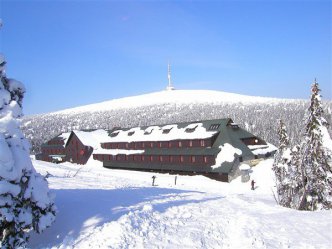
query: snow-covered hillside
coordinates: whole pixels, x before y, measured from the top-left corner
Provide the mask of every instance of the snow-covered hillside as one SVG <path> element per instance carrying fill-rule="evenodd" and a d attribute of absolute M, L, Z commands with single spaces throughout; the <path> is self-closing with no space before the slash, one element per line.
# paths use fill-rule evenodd
<path fill-rule="evenodd" d="M 278 99 L 259 97 L 255 97 L 217 91 L 191 90 L 177 90 L 173 91 L 165 91 L 125 98 L 117 99 L 105 102 L 65 110 L 53 113 L 23 117 L 22 130 L 33 146 L 33 153 L 39 152 L 40 145 L 46 141 L 62 132 L 67 132 L 72 130 L 87 129 L 111 129 L 115 127 L 125 127 L 148 126 L 155 124 L 167 124 L 179 122 L 197 121 L 207 119 L 232 118 L 237 123 L 244 128 L 261 137 L 265 140 L 273 144 L 277 144 L 276 124 L 278 119 L 283 119 L 287 126 L 291 142 L 298 142 L 302 131 L 300 126 L 304 118 L 305 110 L 309 107 L 309 102 L 305 100 Z M 323 102 L 327 120 L 331 120 L 331 116 L 332 102 Z"/>
<path fill-rule="evenodd" d="M 68 163 L 55 165 L 47 162 L 33 161 L 35 168 L 44 175 L 50 172 L 49 183 L 50 187 L 55 192 L 58 211 L 56 222 L 42 234 L 32 236 L 28 246 L 32 248 L 217 248 L 329 248 L 332 243 L 332 211 L 309 212 L 292 210 L 276 205 L 272 193 L 273 182 L 271 174 L 272 159 L 269 159 L 254 167 L 251 176 L 258 184 L 254 191 L 250 190 L 250 183 L 241 183 L 239 178 L 230 183 L 219 182 L 200 176 L 177 176 L 177 185 L 175 185 L 175 175 L 104 169 L 99 162 L 90 160 L 86 166 L 80 166 Z M 156 182 L 157 186 L 151 187 L 152 175 L 157 175 Z"/>
<path fill-rule="evenodd" d="M 129 97 L 121 98 L 94 104 L 58 111 L 53 114 L 69 114 L 87 112 L 95 112 L 106 111 L 125 108 L 136 108 L 144 106 L 164 105 L 169 103 L 181 105 L 182 104 L 218 104 L 222 103 L 235 104 L 233 103 L 244 104 L 266 103 L 273 104 L 283 102 L 301 102 L 301 100 L 282 99 L 262 97 L 242 95 L 238 94 L 219 91 L 207 90 L 177 90 L 173 91 L 163 91 Z"/>

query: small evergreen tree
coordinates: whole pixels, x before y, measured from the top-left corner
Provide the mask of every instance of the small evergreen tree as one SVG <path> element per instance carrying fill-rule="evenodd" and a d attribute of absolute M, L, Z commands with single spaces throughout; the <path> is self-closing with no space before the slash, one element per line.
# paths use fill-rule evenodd
<path fill-rule="evenodd" d="M 303 195 L 303 180 L 301 168 L 301 159 L 300 146 L 296 145 L 297 146 L 294 146 L 291 152 L 291 160 L 289 164 L 289 170 L 288 174 L 289 176 L 290 182 L 288 190 L 288 195 L 290 196 L 290 200 L 289 207 L 295 209 L 297 209 L 302 195 Z"/>
<path fill-rule="evenodd" d="M 332 181 L 331 140 L 327 131 L 328 122 L 323 117 L 323 111 L 319 86 L 316 80 L 312 86 L 311 102 L 308 110 L 308 114 L 305 131 L 305 137 L 301 149 L 302 159 L 301 168 L 303 180 L 304 191 L 299 205 L 299 209 L 304 210 L 331 209 L 332 207 Z"/>
<path fill-rule="evenodd" d="M 5 58 L 0 54 L 0 248 L 12 248 L 25 247 L 28 237 L 28 232 L 33 229 L 39 234 L 55 220 L 55 214 L 54 197 L 49 193 L 48 184 L 44 177 L 35 171 L 29 156 L 29 151 L 30 145 L 24 137 L 19 127 L 20 124 L 19 119 L 22 115 L 22 102 L 25 90 L 24 85 L 15 80 L 7 78 L 5 74 Z"/>
<path fill-rule="evenodd" d="M 275 174 L 276 179 L 276 183 L 278 202 L 280 205 L 288 207 L 290 205 L 290 201 L 288 195 L 289 184 L 288 173 L 290 161 L 291 161 L 289 145 L 289 140 L 286 129 L 285 124 L 280 119 L 278 128 L 279 146 L 278 150 L 275 155 L 274 159 L 273 168 L 272 168 Z"/>

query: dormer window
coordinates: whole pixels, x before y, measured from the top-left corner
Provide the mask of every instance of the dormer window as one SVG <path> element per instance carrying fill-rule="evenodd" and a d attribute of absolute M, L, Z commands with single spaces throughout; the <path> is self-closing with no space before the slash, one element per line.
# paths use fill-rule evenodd
<path fill-rule="evenodd" d="M 262 140 L 258 139 L 260 138 L 254 137 L 248 137 L 250 138 L 245 138 L 241 139 L 244 144 L 247 145 L 266 145 L 266 143 Z"/>
<path fill-rule="evenodd" d="M 116 132 L 112 132 L 110 135 L 110 137 L 116 137 L 119 133 L 119 131 L 115 131 Z"/>
<path fill-rule="evenodd" d="M 198 126 L 197 124 L 196 126 L 188 128 L 185 129 L 185 132 L 190 133 L 194 132 L 195 130 Z"/>
<path fill-rule="evenodd" d="M 231 128 L 235 129 L 239 129 L 239 125 L 235 123 L 230 123 Z"/>
<path fill-rule="evenodd" d="M 152 133 L 154 129 L 155 128 L 148 127 L 150 128 L 148 128 L 144 131 L 144 135 L 148 135 Z"/>
<path fill-rule="evenodd" d="M 211 126 L 210 124 L 209 130 L 212 131 L 218 130 L 220 126 L 220 124 L 212 124 Z"/>
<path fill-rule="evenodd" d="M 128 136 L 132 136 L 135 132 L 136 131 L 130 131 L 129 133 L 128 131 Z"/>
<path fill-rule="evenodd" d="M 164 134 L 168 134 L 171 130 L 173 128 L 168 128 L 170 129 L 163 129 L 162 132 Z"/>

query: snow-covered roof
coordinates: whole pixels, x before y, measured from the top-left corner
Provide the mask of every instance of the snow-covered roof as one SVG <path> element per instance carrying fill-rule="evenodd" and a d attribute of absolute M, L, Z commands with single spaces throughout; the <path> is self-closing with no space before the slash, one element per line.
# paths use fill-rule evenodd
<path fill-rule="evenodd" d="M 247 164 L 241 164 L 239 167 L 240 170 L 245 171 L 249 170 L 252 168 Z"/>
<path fill-rule="evenodd" d="M 141 154 L 145 152 L 145 150 L 135 150 L 117 149 L 107 149 L 99 148 L 94 151 L 94 154 L 102 154 L 113 155 L 117 155 L 121 154 L 124 155 L 128 155 Z"/>
<path fill-rule="evenodd" d="M 72 132 L 65 132 L 67 133 L 63 133 L 59 135 L 59 138 L 62 138 L 64 141 L 64 145 L 66 145 L 69 137 L 71 133 Z"/>
<path fill-rule="evenodd" d="M 266 153 L 270 153 L 277 150 L 277 148 L 273 145 L 269 143 L 265 144 L 267 145 L 248 145 L 248 147 L 254 155 L 265 155 Z"/>
<path fill-rule="evenodd" d="M 79 139 L 84 145 L 94 147 L 92 148 L 96 149 L 100 148 L 100 144 L 108 137 L 108 132 L 104 130 L 100 129 L 99 130 L 89 131 L 81 131 L 75 130 L 73 131 Z"/>
<path fill-rule="evenodd" d="M 210 131 L 205 128 L 202 123 L 193 123 L 181 128 L 176 125 L 154 126 L 150 126 L 144 129 L 138 127 L 127 130 L 116 130 L 112 132 L 111 136 L 107 137 L 103 142 L 121 142 L 144 141 L 167 141 L 181 139 L 203 139 L 211 137 L 219 131 Z"/>

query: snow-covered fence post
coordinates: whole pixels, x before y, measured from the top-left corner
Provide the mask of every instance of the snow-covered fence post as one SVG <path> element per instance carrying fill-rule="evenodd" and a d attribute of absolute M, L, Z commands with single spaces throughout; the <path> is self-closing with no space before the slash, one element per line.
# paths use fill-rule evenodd
<path fill-rule="evenodd" d="M 49 193 L 48 184 L 44 177 L 35 171 L 29 156 L 30 145 L 23 135 L 19 127 L 20 123 L 19 118 L 23 117 L 22 110 L 22 101 L 25 93 L 25 89 L 23 84 L 15 80 L 7 78 L 5 74 L 5 66 L 6 62 L 4 56 L 0 54 L 0 232 L 0 248 L 12 248 L 25 247 L 28 239 L 28 232 L 34 230 L 39 233 L 52 224 L 55 218 L 54 196 Z"/>

